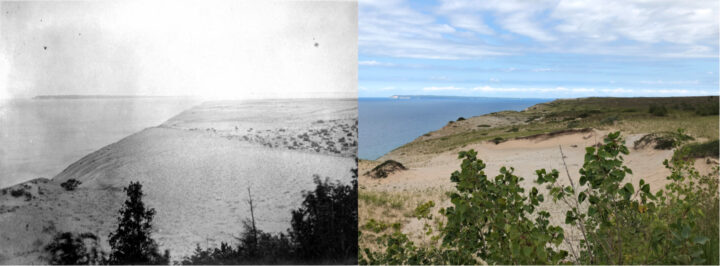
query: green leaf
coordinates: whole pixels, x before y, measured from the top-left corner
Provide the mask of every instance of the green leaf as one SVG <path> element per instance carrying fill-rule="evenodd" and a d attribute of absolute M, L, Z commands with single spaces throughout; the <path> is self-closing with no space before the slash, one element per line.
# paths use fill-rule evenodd
<path fill-rule="evenodd" d="M 584 192 L 580 192 L 582 193 L 579 193 L 578 198 L 579 203 L 582 203 L 586 198 L 587 197 L 585 193 Z"/>

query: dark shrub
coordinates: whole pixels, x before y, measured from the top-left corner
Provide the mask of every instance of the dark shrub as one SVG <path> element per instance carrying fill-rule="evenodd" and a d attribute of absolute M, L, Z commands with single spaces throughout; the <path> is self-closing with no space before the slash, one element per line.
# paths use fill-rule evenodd
<path fill-rule="evenodd" d="M 10 190 L 10 195 L 14 197 L 19 197 L 25 195 L 26 191 L 24 189 L 20 188 L 16 189 L 14 189 Z"/>
<path fill-rule="evenodd" d="M 104 264 L 106 263 L 105 254 L 101 250 L 98 243 L 98 237 L 91 233 L 84 233 L 79 235 L 75 235 L 70 232 L 65 232 L 63 233 L 58 233 L 54 238 L 52 242 L 45 247 L 45 250 L 48 254 L 48 263 L 56 265 L 93 265 Z"/>
<path fill-rule="evenodd" d="M 76 189 L 81 183 L 80 181 L 70 178 L 72 179 L 69 179 L 65 182 L 61 183 L 61 187 L 68 191 L 72 191 Z"/>
<path fill-rule="evenodd" d="M 506 140 L 501 137 L 497 137 L 491 140 L 490 141 L 497 145 L 497 144 L 501 143 L 505 141 Z"/>
<path fill-rule="evenodd" d="M 459 117 L 457 120 L 458 121 L 462 121 L 467 120 L 463 117 Z"/>
<path fill-rule="evenodd" d="M 127 199 L 124 206 L 119 210 L 118 225 L 116 231 L 110 234 L 110 244 L 111 248 L 110 259 L 110 264 L 167 264 L 169 260 L 169 251 L 166 251 L 164 255 L 158 254 L 158 245 L 151 237 L 152 225 L 152 221 L 156 211 L 152 208 L 146 208 L 142 200 L 143 195 L 142 186 L 139 182 L 131 182 L 129 186 L 123 190 L 127 193 Z"/>
<path fill-rule="evenodd" d="M 667 108 L 665 106 L 661 105 L 659 105 L 651 104 L 649 107 L 649 113 L 656 116 L 666 116 L 668 112 Z"/>
<path fill-rule="evenodd" d="M 306 262 L 342 264 L 357 264 L 358 252 L 358 242 L 357 169 L 353 169 L 353 178 L 351 184 L 347 185 L 340 183 L 331 183 L 327 181 L 321 181 L 316 175 L 315 180 L 316 186 L 315 191 L 305 192 L 305 199 L 300 208 L 292 212 L 292 217 L 290 234 L 296 246 L 296 256 Z"/>

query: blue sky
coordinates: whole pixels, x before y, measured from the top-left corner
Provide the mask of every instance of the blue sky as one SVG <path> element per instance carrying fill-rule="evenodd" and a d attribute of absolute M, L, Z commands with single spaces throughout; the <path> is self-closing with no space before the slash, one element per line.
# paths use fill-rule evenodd
<path fill-rule="evenodd" d="M 405 1 L 401 0 L 359 0 L 359 97 L 381 97 L 399 94 L 452 95 L 494 97 L 531 97 L 556 98 L 598 96 L 664 96 L 717 95 L 719 71 L 718 41 L 720 1 L 659 1 L 630 0 L 626 1 L 538 0 L 534 1 L 494 0 Z"/>

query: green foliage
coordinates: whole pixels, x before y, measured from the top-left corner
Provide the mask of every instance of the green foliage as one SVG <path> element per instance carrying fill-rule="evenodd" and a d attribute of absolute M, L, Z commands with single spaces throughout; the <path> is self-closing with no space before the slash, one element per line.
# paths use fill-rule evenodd
<path fill-rule="evenodd" d="M 49 264 L 56 265 L 90 265 L 105 264 L 106 260 L 105 255 L 100 248 L 98 242 L 98 237 L 91 233 L 84 233 L 79 235 L 75 235 L 70 232 L 63 232 L 56 235 L 51 243 L 47 245 L 44 249 L 48 254 L 47 260 Z"/>
<path fill-rule="evenodd" d="M 520 184 L 524 178 L 513 175 L 513 169 L 502 167 L 499 174 L 493 179 L 488 178 L 484 172 L 485 164 L 476 158 L 477 153 L 473 150 L 459 153 L 459 158 L 463 159 L 460 172 L 456 171 L 451 176 L 451 181 L 456 183 L 456 192 L 449 194 L 453 205 L 440 212 L 447 217 L 447 223 L 443 230 L 443 245 L 457 251 L 456 255 L 469 261 L 476 256 L 491 264 L 538 264 L 557 263 L 568 255 L 565 251 L 553 249 L 552 245 L 556 247 L 565 239 L 561 227 L 548 225 L 550 214 L 544 210 L 532 215 L 544 198 L 534 187 L 527 195 Z M 535 220 L 530 219 L 534 216 Z"/>
<path fill-rule="evenodd" d="M 68 191 L 72 191 L 76 189 L 81 183 L 81 182 L 75 179 L 71 178 L 72 179 L 69 179 L 65 182 L 61 183 L 61 187 Z"/>
<path fill-rule="evenodd" d="M 720 170 L 717 166 L 708 176 L 700 175 L 693 167 L 693 161 L 680 160 L 664 161 L 665 166 L 671 171 L 665 190 L 652 191 L 649 184 L 641 178 L 636 186 L 625 179 L 632 171 L 624 165 L 624 157 L 630 153 L 618 131 L 605 136 L 603 144 L 587 148 L 578 184 L 563 185 L 558 182 L 560 174 L 557 170 L 538 169 L 536 183 L 544 184 L 554 202 L 564 203 L 567 208 L 564 223 L 579 230 L 582 238 L 578 241 L 566 242 L 572 254 L 558 248 L 564 240 L 564 232 L 560 227 L 549 225 L 550 214 L 542 211 L 533 213 L 545 197 L 534 187 L 527 195 L 520 184 L 523 179 L 513 175 L 513 169 L 501 168 L 500 174 L 491 180 L 484 173 L 485 165 L 473 150 L 459 153 L 462 160 L 461 171 L 452 173 L 451 179 L 456 185 L 456 191 L 450 194 L 452 206 L 439 212 L 447 218 L 446 224 L 440 224 L 440 244 L 418 247 L 403 234 L 398 232 L 378 238 L 378 243 L 385 249 L 377 253 L 364 248 L 360 264 L 480 264 L 479 259 L 489 264 L 542 264 L 571 262 L 577 264 L 718 264 L 720 245 L 718 227 L 719 220 L 718 177 Z M 677 153 L 686 153 L 691 150 L 679 149 Z M 688 158 L 687 154 L 680 154 L 677 158 Z M 682 145 L 682 137 L 674 146 Z M 683 130 L 678 130 L 678 136 L 683 135 Z"/>
<path fill-rule="evenodd" d="M 389 225 L 383 222 L 374 220 L 375 219 L 370 219 L 363 227 L 363 229 L 366 229 L 372 231 L 376 233 L 379 233 L 386 230 L 389 226 Z"/>
<path fill-rule="evenodd" d="M 491 125 L 485 124 L 479 124 L 481 125 L 477 125 L 477 127 L 491 127 Z"/>
<path fill-rule="evenodd" d="M 538 264 L 559 263 L 567 256 L 567 252 L 558 248 L 565 237 L 561 228 L 549 224 L 550 213 L 544 211 L 534 212 L 545 197 L 534 188 L 527 195 L 521 186 L 522 178 L 514 175 L 512 169 L 502 168 L 499 175 L 492 179 L 487 177 L 484 172 L 485 164 L 476 158 L 477 154 L 474 150 L 459 153 L 459 158 L 463 159 L 461 170 L 453 173 L 450 180 L 455 183 L 456 191 L 449 194 L 453 206 L 439 211 L 448 221 L 440 228 L 442 242 L 439 247 L 417 247 L 404 234 L 397 232 L 381 237 L 378 241 L 386 250 L 375 253 L 366 248 L 360 264 L 480 264 L 480 259 L 491 264 Z M 430 202 L 422 205 L 415 210 L 423 218 L 434 203 Z"/>
<path fill-rule="evenodd" d="M 513 127 L 508 130 L 506 131 L 509 132 L 518 132 L 519 130 L 519 128 L 517 127 Z"/>
<path fill-rule="evenodd" d="M 650 104 L 648 112 L 651 114 L 655 116 L 665 116 L 669 113 L 668 112 L 667 108 L 663 105 Z"/>
<path fill-rule="evenodd" d="M 431 209 L 436 205 L 433 201 L 429 201 L 427 202 L 419 205 L 414 211 L 413 215 L 417 218 L 422 219 L 420 218 L 432 219 L 432 214 L 430 214 Z"/>
<path fill-rule="evenodd" d="M 585 162 L 580 170 L 580 183 L 577 187 L 572 184 L 568 186 L 558 185 L 557 181 L 559 174 L 557 170 L 547 171 L 543 169 L 537 171 L 537 183 L 546 184 L 554 201 L 563 201 L 570 210 L 566 214 L 565 223 L 578 228 L 584 235 L 577 248 L 579 254 L 575 255 L 576 263 L 583 264 L 699 264 L 708 262 L 712 256 L 717 256 L 717 250 L 712 251 L 712 247 L 717 247 L 717 174 L 713 177 L 701 177 L 686 162 L 678 162 L 675 166 L 666 160 L 665 164 L 673 173 L 668 179 L 672 181 L 666 188 L 665 192 L 661 190 L 653 194 L 648 183 L 641 179 L 636 190 L 632 183 L 625 182 L 626 175 L 633 172 L 623 165 L 623 156 L 629 153 L 618 131 L 608 135 L 604 140 L 604 144 L 596 148 L 590 147 L 586 148 Z M 707 218 L 704 213 L 713 213 L 714 218 Z M 691 181 L 698 179 L 703 182 Z M 709 237 L 715 236 L 713 241 Z"/>
<path fill-rule="evenodd" d="M 110 234 L 110 241 L 111 251 L 109 261 L 112 264 L 167 264 L 169 260 L 169 251 L 166 251 L 164 255 L 158 254 L 158 244 L 151 238 L 152 226 L 152 221 L 156 211 L 152 208 L 146 208 L 142 200 L 143 195 L 142 186 L 139 182 L 131 182 L 129 186 L 124 189 L 128 197 L 124 205 L 119 211 L 118 224 L 116 231 Z"/>
<path fill-rule="evenodd" d="M 467 120 L 463 117 L 459 117 L 457 120 L 458 121 L 462 121 Z"/>
<path fill-rule="evenodd" d="M 682 146 L 674 156 L 675 160 L 679 159 L 680 156 L 684 156 L 684 158 L 694 158 L 713 157 L 718 158 L 720 153 L 720 149 L 719 148 L 720 144 L 718 140 L 713 140 L 700 143 L 692 143 Z"/>

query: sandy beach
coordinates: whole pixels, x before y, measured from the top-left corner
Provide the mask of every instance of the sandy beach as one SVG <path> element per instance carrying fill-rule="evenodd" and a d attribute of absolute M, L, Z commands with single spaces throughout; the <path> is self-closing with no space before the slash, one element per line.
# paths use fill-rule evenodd
<path fill-rule="evenodd" d="M 101 243 L 107 245 L 107 235 L 115 229 L 117 212 L 125 198 L 122 189 L 132 181 L 141 181 L 146 196 L 145 203 L 157 211 L 154 222 L 154 237 L 163 249 L 170 249 L 174 260 L 190 254 L 197 243 L 203 247 L 219 245 L 220 241 L 232 242 L 241 232 L 241 221 L 250 216 L 246 201 L 250 186 L 255 204 L 255 214 L 259 229 L 270 232 L 284 232 L 289 226 L 291 210 L 300 206 L 303 190 L 314 189 L 313 176 L 348 182 L 351 177 L 351 169 L 356 167 L 354 155 L 357 149 L 357 100 L 288 100 L 284 101 L 227 102 L 209 102 L 187 110 L 159 126 L 143 130 L 94 152 L 74 163 L 52 179 L 35 180 L 4 189 L 0 196 L 0 264 L 42 263 L 42 248 L 58 232 L 92 232 L 101 237 Z M 83 183 L 74 191 L 66 191 L 58 185 L 71 177 Z M 24 194 L 17 197 L 12 195 L 14 190 L 22 190 Z"/>

